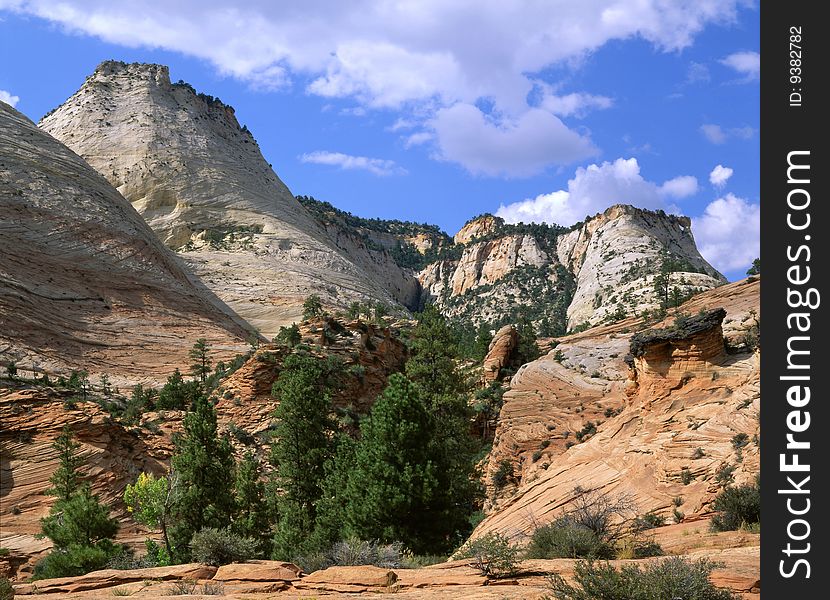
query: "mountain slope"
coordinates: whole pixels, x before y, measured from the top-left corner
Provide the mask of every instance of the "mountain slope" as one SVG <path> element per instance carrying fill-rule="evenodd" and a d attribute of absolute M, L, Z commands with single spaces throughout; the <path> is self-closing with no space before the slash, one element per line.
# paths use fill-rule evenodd
<path fill-rule="evenodd" d="M 20 368 L 36 366 L 48 370 L 82 367 L 96 373 L 116 373 L 129 378 L 156 378 L 187 362 L 187 351 L 196 339 L 203 336 L 223 355 L 242 345 L 247 334 L 242 322 L 206 290 L 194 283 L 171 251 L 164 247 L 130 204 L 82 159 L 6 104 L 0 103 L 0 240 L 0 361 L 17 361 Z"/>
<path fill-rule="evenodd" d="M 302 301 L 311 293 L 319 294 L 326 305 L 343 307 L 353 300 L 372 299 L 395 303 L 388 290 L 342 253 L 269 167 L 248 129 L 239 125 L 232 108 L 213 97 L 198 93 L 184 82 L 171 84 L 166 66 L 104 61 L 69 100 L 41 120 L 40 126 L 73 149 L 109 180 L 135 207 L 169 248 L 175 249 L 200 278 L 233 309 L 270 338 L 281 325 L 300 320 Z"/>

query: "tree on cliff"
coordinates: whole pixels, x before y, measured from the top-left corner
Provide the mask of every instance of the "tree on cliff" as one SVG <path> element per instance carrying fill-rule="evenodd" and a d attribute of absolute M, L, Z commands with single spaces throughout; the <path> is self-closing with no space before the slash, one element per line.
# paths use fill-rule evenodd
<path fill-rule="evenodd" d="M 75 441 L 70 426 L 66 424 L 52 446 L 58 453 L 59 466 L 49 479 L 53 486 L 46 491 L 47 495 L 57 496 L 58 501 L 68 501 L 79 488 L 80 475 L 77 471 L 83 462 L 78 455 L 80 444 Z"/>
<path fill-rule="evenodd" d="M 323 308 L 321 299 L 317 294 L 312 294 L 306 298 L 303 304 L 303 320 L 308 320 L 319 317 L 323 315 Z"/>
<path fill-rule="evenodd" d="M 183 433 L 174 436 L 175 451 L 172 461 L 172 468 L 178 474 L 181 489 L 175 508 L 170 538 L 174 557 L 181 561 L 188 561 L 190 553 L 189 544 L 193 535 L 205 527 L 221 529 L 229 525 L 235 510 L 235 501 L 233 490 L 235 476 L 234 461 L 230 444 L 227 438 L 218 436 L 217 418 L 214 407 L 205 395 L 199 395 L 194 402 L 193 410 L 185 416 L 183 423 Z"/>
<path fill-rule="evenodd" d="M 746 272 L 747 276 L 759 275 L 761 274 L 760 259 L 761 258 L 757 258 L 753 260 L 751 267 Z"/>
<path fill-rule="evenodd" d="M 204 384 L 207 378 L 211 373 L 212 364 L 209 355 L 210 348 L 205 338 L 199 338 L 194 344 L 189 353 L 189 357 L 191 360 L 191 374 Z"/>
<path fill-rule="evenodd" d="M 234 491 L 236 496 L 237 512 L 230 529 L 241 536 L 257 540 L 260 552 L 264 555 L 270 545 L 270 526 L 267 505 L 265 498 L 265 487 L 261 479 L 261 466 L 252 452 L 247 452 L 238 465 Z"/>

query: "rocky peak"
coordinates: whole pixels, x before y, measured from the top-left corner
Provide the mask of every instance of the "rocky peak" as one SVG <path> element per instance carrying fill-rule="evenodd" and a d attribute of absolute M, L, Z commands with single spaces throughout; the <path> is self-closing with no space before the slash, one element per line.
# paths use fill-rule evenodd
<path fill-rule="evenodd" d="M 652 211 L 625 205 L 614 205 L 558 239 L 556 251 L 559 261 L 572 272 L 576 280 L 576 291 L 568 309 L 568 327 L 573 328 L 585 323 L 592 325 L 618 315 L 627 316 L 658 308 L 661 300 L 655 290 L 655 277 L 669 264 L 668 289 L 676 287 L 681 298 L 725 283 L 726 279 L 705 261 L 695 245 L 688 217 L 669 215 L 662 211 Z"/>
<path fill-rule="evenodd" d="M 495 231 L 499 226 L 504 224 L 504 220 L 500 217 L 496 217 L 490 214 L 484 214 L 467 222 L 455 236 L 453 240 L 455 244 L 466 244 L 477 238 L 480 238 Z"/>
<path fill-rule="evenodd" d="M 70 147 L 106 178 L 130 201 L 167 246 L 177 251 L 203 282 L 236 312 L 267 336 L 275 335 L 280 326 L 301 320 L 303 300 L 314 293 L 329 307 L 345 307 L 353 301 L 381 301 L 394 305 L 395 299 L 377 273 L 369 273 L 337 246 L 276 175 L 246 128 L 240 127 L 233 109 L 212 96 L 201 94 L 186 82 L 170 83 L 169 70 L 161 65 L 103 62 L 70 99 L 41 120 L 40 127 Z"/>

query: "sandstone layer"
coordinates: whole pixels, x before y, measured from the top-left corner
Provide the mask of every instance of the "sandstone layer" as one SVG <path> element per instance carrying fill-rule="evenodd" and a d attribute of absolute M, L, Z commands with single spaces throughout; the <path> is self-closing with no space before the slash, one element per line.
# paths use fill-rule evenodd
<path fill-rule="evenodd" d="M 720 488 L 714 476 L 724 465 L 733 468 L 736 483 L 751 482 L 759 468 L 759 354 L 740 342 L 759 320 L 759 280 L 752 278 L 701 293 L 680 308 L 691 316 L 702 310 L 725 309 L 724 321 L 684 337 L 645 344 L 639 357 L 626 359 L 632 335 L 645 325 L 633 318 L 560 339 L 556 348 L 540 359 L 523 366 L 513 378 L 502 408 L 488 467 L 490 499 L 487 516 L 474 533 L 474 537 L 490 531 L 498 531 L 521 541 L 538 525 L 553 521 L 574 497 L 574 486 L 632 498 L 640 513 L 655 510 L 671 521 L 676 498 L 683 499 L 678 509 L 685 518 L 694 519 L 707 514 Z M 500 489 L 492 485 L 493 475 L 504 461 L 513 473 Z M 671 326 L 674 315 L 651 328 Z M 734 441 L 737 434 L 744 435 L 740 448 Z"/>
<path fill-rule="evenodd" d="M 266 336 L 272 337 L 280 326 L 300 320 L 303 300 L 312 293 L 320 295 L 326 305 L 343 307 L 355 300 L 375 299 L 394 304 L 394 299 L 386 287 L 345 255 L 287 189 L 263 157 L 251 133 L 239 124 L 232 108 L 213 97 L 198 93 L 185 82 L 172 84 L 166 66 L 104 61 L 71 98 L 40 121 L 40 126 L 83 157 L 128 199 L 168 247 L 178 251 L 182 258 L 215 294 Z"/>
<path fill-rule="evenodd" d="M 66 372 L 71 368 L 111 374 L 120 380 L 156 379 L 172 371 L 172 365 L 185 363 L 188 350 L 198 337 L 205 337 L 217 351 L 227 356 L 242 345 L 247 335 L 243 322 L 186 271 L 172 252 L 162 244 L 131 205 L 111 185 L 78 156 L 6 104 L 0 103 L 0 246 L 0 365 L 15 361 L 22 372 Z"/>

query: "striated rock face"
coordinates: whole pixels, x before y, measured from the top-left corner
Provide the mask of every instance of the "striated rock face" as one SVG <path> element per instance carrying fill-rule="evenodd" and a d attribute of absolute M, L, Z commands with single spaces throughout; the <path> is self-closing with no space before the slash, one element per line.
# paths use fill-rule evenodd
<path fill-rule="evenodd" d="M 110 184 L 79 157 L 6 104 L 0 103 L 0 256 L 0 362 L 17 361 L 19 369 L 66 372 L 70 368 L 82 368 L 94 373 L 118 374 L 113 380 L 159 379 L 187 360 L 187 352 L 197 338 L 205 336 L 220 355 L 229 355 L 243 344 L 246 334 L 242 321 L 197 281 L 192 279 L 171 251 L 163 246 L 132 206 Z"/>
<path fill-rule="evenodd" d="M 667 253 L 676 265 L 668 283 L 683 295 L 695 289 L 703 291 L 725 283 L 726 279 L 706 262 L 698 252 L 691 231 L 691 221 L 687 218 L 639 209 L 625 205 L 615 205 L 557 240 L 557 258 L 573 273 L 576 280 L 576 290 L 567 312 L 569 329 L 586 322 L 591 325 L 601 322 L 620 308 L 628 315 L 659 307 L 659 298 L 655 292 L 654 278 L 661 270 L 661 253 Z"/>
<path fill-rule="evenodd" d="M 485 384 L 498 380 L 502 369 L 509 364 L 512 356 L 518 345 L 518 334 L 516 328 L 511 325 L 506 325 L 497 331 L 490 343 L 487 354 L 483 361 L 483 380 Z"/>
<path fill-rule="evenodd" d="M 760 282 L 752 278 L 702 293 L 680 307 L 688 315 L 711 311 L 678 335 L 640 334 L 634 345 L 633 369 L 625 361 L 640 321 L 633 318 L 560 339 L 557 347 L 545 356 L 522 367 L 513 378 L 502 409 L 487 470 L 490 498 L 486 518 L 475 531 L 474 537 L 495 530 L 522 539 L 536 526 L 554 520 L 573 497 L 574 486 L 616 494 L 629 494 L 640 512 L 656 510 L 670 521 L 675 497 L 684 498 L 679 510 L 692 520 L 706 514 L 719 489 L 714 476 L 723 465 L 734 466 L 737 483 L 751 482 L 759 468 L 759 445 L 752 441 L 738 452 L 731 441 L 739 432 L 757 441 L 760 398 L 758 353 L 745 349 L 726 354 L 723 339 L 736 338 L 755 322 L 758 313 Z M 503 460 L 511 466 L 513 475 L 499 490 L 492 485 L 493 476 Z M 670 328 L 675 318 L 671 317 L 654 328 Z M 682 474 L 687 469 L 693 480 L 684 484 Z"/>
<path fill-rule="evenodd" d="M 159 65 L 128 64 L 110 61 L 101 64 L 78 91 L 60 107 L 42 119 L 40 126 L 82 156 L 129 200 L 169 248 L 175 249 L 206 285 L 239 314 L 268 337 L 274 335 L 280 326 L 300 320 L 302 302 L 311 292 L 320 295 L 326 305 L 343 306 L 354 300 L 374 299 L 395 302 L 385 287 L 343 254 L 273 172 L 247 128 L 240 127 L 232 108 L 184 83 L 171 84 L 167 67 Z"/>

